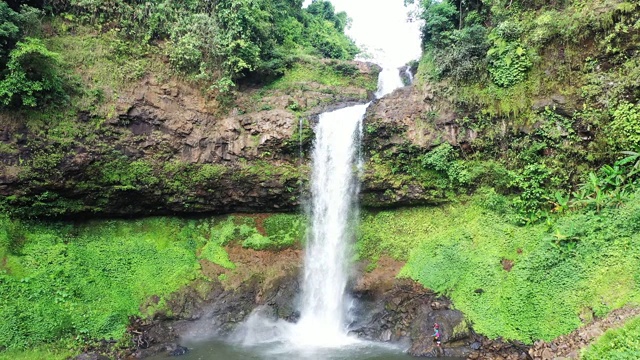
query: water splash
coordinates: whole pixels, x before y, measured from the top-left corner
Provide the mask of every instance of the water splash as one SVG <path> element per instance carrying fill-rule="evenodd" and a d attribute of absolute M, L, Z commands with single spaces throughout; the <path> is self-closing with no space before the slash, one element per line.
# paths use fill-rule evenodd
<path fill-rule="evenodd" d="M 346 334 L 345 321 L 346 308 L 345 291 L 348 279 L 348 263 L 351 256 L 350 245 L 354 237 L 353 227 L 356 222 L 357 209 L 359 153 L 361 134 L 361 123 L 368 104 L 362 104 L 322 114 L 316 129 L 316 136 L 313 153 L 312 194 L 311 214 L 312 218 L 311 230 L 306 249 L 301 316 L 299 327 L 302 333 L 308 332 L 309 341 L 319 341 L 331 343 L 343 342 Z"/>

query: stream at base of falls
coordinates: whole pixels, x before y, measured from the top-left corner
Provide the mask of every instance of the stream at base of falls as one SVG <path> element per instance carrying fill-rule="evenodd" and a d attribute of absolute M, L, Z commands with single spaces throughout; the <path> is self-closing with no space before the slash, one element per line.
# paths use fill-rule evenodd
<path fill-rule="evenodd" d="M 338 348 L 314 348 L 306 350 L 302 349 L 291 349 L 287 352 L 276 346 L 269 344 L 246 347 L 220 340 L 211 340 L 207 341 L 189 342 L 182 344 L 191 350 L 187 354 L 177 357 L 170 357 L 165 354 L 155 356 L 147 359 L 154 360 L 171 359 L 192 360 L 306 360 L 407 360 L 415 358 L 403 353 L 401 348 L 397 346 L 366 342 L 362 342 L 349 346 Z M 449 360 L 464 360 L 461 358 L 445 358 Z"/>

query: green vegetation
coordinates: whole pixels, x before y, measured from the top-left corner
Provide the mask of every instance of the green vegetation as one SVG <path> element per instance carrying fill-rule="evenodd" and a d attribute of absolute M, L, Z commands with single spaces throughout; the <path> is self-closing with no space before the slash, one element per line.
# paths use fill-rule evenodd
<path fill-rule="evenodd" d="M 331 60 L 318 63 L 301 61 L 295 65 L 281 78 L 268 85 L 266 89 L 274 89 L 291 91 L 291 90 L 305 86 L 309 86 L 310 83 L 316 83 L 327 86 L 336 87 L 342 87 L 355 86 L 364 88 L 370 91 L 375 91 L 376 83 L 371 81 L 367 76 L 360 74 L 358 68 L 354 65 L 349 63 L 336 60 Z"/>
<path fill-rule="evenodd" d="M 464 312 L 480 334 L 531 343 L 540 339 L 549 340 L 580 327 L 582 314 L 601 316 L 624 305 L 640 303 L 640 276 L 637 225 L 640 212 L 639 133 L 640 76 L 637 49 L 640 42 L 640 6 L 635 2 L 620 0 L 569 1 L 469 0 L 420 0 L 418 15 L 424 22 L 422 33 L 424 54 L 419 65 L 416 86 L 432 96 L 432 112 L 423 114 L 411 130 L 439 128 L 453 113 L 458 130 L 459 148 L 436 138 L 426 148 L 409 142 L 390 148 L 376 147 L 376 134 L 404 136 L 409 130 L 367 127 L 373 144 L 367 181 L 387 189 L 389 200 L 417 186 L 433 204 L 449 202 L 438 208 L 414 208 L 365 214 L 357 247 L 358 258 L 371 260 L 371 269 L 383 254 L 407 262 L 400 275 L 409 278 L 450 297 L 457 308 Z M 604 350 L 592 358 L 614 358 Z M 628 349 L 638 349 L 631 339 Z"/>
<path fill-rule="evenodd" d="M 101 0 L 63 0 L 39 2 L 38 8 L 0 0 L 0 94 L 0 103 L 4 108 L 21 109 L 67 103 L 71 95 L 73 104 L 94 112 L 96 106 L 117 96 L 118 89 L 127 85 L 127 80 L 135 80 L 167 59 L 172 71 L 153 71 L 159 75 L 174 76 L 194 82 L 211 95 L 229 92 L 236 83 L 244 80 L 266 83 L 281 76 L 300 59 L 309 57 L 351 60 L 359 51 L 353 42 L 343 33 L 349 21 L 345 12 L 336 12 L 329 1 L 316 0 L 306 9 L 302 9 L 302 1 L 268 0 L 223 0 L 212 3 L 184 0 L 179 1 L 157 0 L 144 2 L 125 0 L 117 0 L 108 4 Z M 101 66 L 103 62 L 114 63 L 118 66 Z M 80 73 L 82 79 L 74 78 L 74 73 Z M 160 61 L 149 62 L 150 57 Z"/>
<path fill-rule="evenodd" d="M 265 219 L 263 223 L 266 235 L 258 237 L 253 236 L 244 241 L 242 246 L 260 250 L 276 250 L 291 247 L 305 238 L 306 230 L 306 220 L 302 215 L 280 214 L 275 214 Z"/>
<path fill-rule="evenodd" d="M 337 13 L 328 1 L 316 0 L 306 9 L 302 9 L 302 1 L 264 0 L 226 0 L 213 3 L 204 3 L 190 0 L 174 1 L 159 0 L 142 3 L 136 1 L 118 0 L 106 7 L 101 1 L 67 1 L 61 8 L 66 19 L 100 27 L 107 26 L 121 28 L 122 37 L 153 44 L 166 40 L 165 52 L 172 66 L 177 72 L 211 84 L 212 89 L 224 91 L 238 79 L 249 76 L 269 77 L 280 76 L 300 55 L 307 54 L 339 59 L 351 59 L 358 51 L 353 42 L 344 35 L 344 28 L 347 22 L 347 14 Z"/>
<path fill-rule="evenodd" d="M 218 219 L 185 220 L 174 218 L 149 218 L 141 220 L 121 220 L 95 221 L 79 224 L 11 220 L 3 216 L 0 221 L 0 301 L 3 305 L 0 311 L 3 320 L 0 326 L 0 349 L 12 351 L 0 353 L 0 357 L 18 356 L 19 350 L 43 344 L 53 343 L 73 349 L 87 341 L 112 338 L 127 346 L 125 334 L 129 316 L 153 316 L 155 311 L 162 311 L 165 297 L 196 279 L 211 281 L 202 275 L 199 261 L 206 259 L 232 272 L 236 265 L 229 258 L 224 246 L 238 244 L 246 246 L 247 240 L 258 233 L 254 219 L 250 217 L 230 217 Z M 263 219 L 268 245 L 256 248 L 280 249 L 294 245 L 304 234 L 302 217 L 294 215 L 278 214 Z M 44 348 L 28 353 L 37 358 L 42 353 L 48 358 L 68 355 L 66 351 Z M 154 295 L 160 297 L 158 304 L 145 309 L 140 306 Z"/>
<path fill-rule="evenodd" d="M 626 322 L 622 328 L 609 330 L 593 344 L 581 353 L 581 359 L 586 360 L 598 360 L 602 359 L 619 360 L 630 360 L 640 358 L 640 318 L 636 318 Z"/>
<path fill-rule="evenodd" d="M 70 358 L 74 355 L 74 351 L 67 349 L 57 349 L 54 347 L 40 347 L 36 348 L 23 351 L 21 350 L 11 350 L 3 352 L 0 352 L 0 360 L 32 360 L 36 359 L 59 360 L 66 360 Z"/>
<path fill-rule="evenodd" d="M 225 224 L 227 233 L 236 235 L 228 237 L 236 239 L 241 242 L 242 247 L 257 250 L 268 250 L 275 251 L 293 247 L 304 240 L 306 229 L 306 224 L 305 219 L 301 215 L 287 214 L 273 214 L 268 217 L 263 219 L 261 224 L 263 229 L 261 232 L 255 219 L 251 217 L 244 217 L 236 220 L 229 218 Z"/>
<path fill-rule="evenodd" d="M 45 45 L 40 39 L 29 37 L 39 32 L 38 19 L 43 14 L 37 9 L 24 4 L 18 11 L 13 9 L 4 1 L 0 1 L 0 65 L 0 106 L 12 108 L 41 106 L 54 103 L 64 103 L 66 96 L 63 79 L 59 69 L 61 60 L 60 55 L 47 49 Z"/>
<path fill-rule="evenodd" d="M 637 55 L 637 45 L 640 41 L 640 5 L 625 0 L 561 1 L 446 0 L 442 1 L 421 0 L 417 15 L 425 21 L 422 29 L 424 54 L 420 62 L 417 79 L 418 86 L 427 86 L 436 96 L 434 102 L 454 111 L 463 136 L 467 130 L 479 134 L 466 150 L 456 155 L 465 162 L 457 162 L 467 169 L 467 174 L 478 174 L 469 168 L 485 168 L 482 178 L 503 179 L 495 190 L 506 195 L 516 195 L 514 205 L 519 208 L 523 222 L 540 222 L 561 198 L 571 197 L 576 205 L 586 198 L 581 191 L 597 178 L 602 179 L 609 177 L 604 172 L 616 169 L 625 180 L 632 171 L 620 157 L 620 152 L 637 153 L 640 149 L 638 119 L 640 71 Z M 430 167 L 414 159 L 428 156 L 423 149 L 400 149 L 405 154 L 380 154 L 382 162 L 390 162 L 392 168 L 407 168 L 407 162 L 415 174 L 427 174 Z M 587 201 L 592 201 L 603 186 L 601 182 L 591 189 Z M 470 188 L 461 181 L 456 193 L 469 193 Z M 440 114 L 425 114 L 426 123 Z M 628 196 L 628 188 L 621 196 Z M 469 184 L 477 183 L 471 177 Z"/>
<path fill-rule="evenodd" d="M 19 349 L 83 335 L 91 339 L 110 338 L 121 339 L 128 323 L 128 315 L 140 315 L 139 306 L 151 295 L 163 296 L 177 290 L 197 276 L 199 267 L 193 250 L 187 247 L 194 239 L 194 231 L 177 220 L 151 219 L 136 222 L 110 221 L 98 226 L 91 224 L 76 226 L 61 224 L 40 224 L 2 219 L 2 240 L 3 262 L 0 295 L 4 304 L 2 308 L 3 327 L 0 339 L 0 347 L 7 349 Z"/>
<path fill-rule="evenodd" d="M 40 39 L 26 38 L 24 42 L 18 42 L 15 49 L 10 53 L 7 65 L 7 75 L 0 83 L 0 100 L 4 106 L 18 107 L 23 106 L 34 107 L 45 102 L 59 101 L 65 97 L 62 78 L 58 73 L 57 67 L 60 61 L 59 54 L 49 51 Z"/>
<path fill-rule="evenodd" d="M 457 309 L 463 311 L 478 332 L 488 336 L 519 340 L 529 343 L 539 339 L 549 340 L 576 329 L 581 323 L 579 314 L 589 312 L 601 316 L 628 303 L 640 304 L 640 250 L 639 222 L 640 204 L 638 193 L 617 207 L 610 207 L 597 212 L 593 209 L 585 209 L 550 218 L 544 223 L 522 227 L 515 225 L 508 220 L 513 213 L 510 200 L 490 189 L 482 191 L 465 203 L 458 203 L 437 208 L 418 208 L 387 211 L 365 215 L 357 248 L 360 257 L 374 260 L 384 254 L 407 262 L 400 275 L 417 280 L 425 286 L 451 297 Z"/>

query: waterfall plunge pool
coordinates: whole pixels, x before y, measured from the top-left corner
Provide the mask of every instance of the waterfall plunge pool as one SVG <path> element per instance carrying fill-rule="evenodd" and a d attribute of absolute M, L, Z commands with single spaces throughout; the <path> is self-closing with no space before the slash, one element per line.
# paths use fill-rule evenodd
<path fill-rule="evenodd" d="M 312 348 L 308 349 L 292 347 L 287 347 L 282 343 L 269 343 L 252 346 L 244 346 L 220 339 L 212 339 L 182 343 L 190 350 L 187 354 L 177 357 L 170 357 L 165 354 L 155 356 L 148 359 L 155 360 L 177 359 L 184 360 L 305 360 L 402 360 L 417 359 L 404 353 L 396 346 L 380 343 L 360 342 L 338 348 Z M 465 360 L 462 358 L 445 358 L 449 360 Z"/>

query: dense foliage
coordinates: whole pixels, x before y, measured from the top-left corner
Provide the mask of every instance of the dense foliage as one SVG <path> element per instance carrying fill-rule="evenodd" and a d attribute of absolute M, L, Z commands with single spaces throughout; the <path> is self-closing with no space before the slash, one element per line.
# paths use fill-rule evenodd
<path fill-rule="evenodd" d="M 211 82 L 219 89 L 226 89 L 233 81 L 246 76 L 262 77 L 279 76 L 303 53 L 338 59 L 351 59 L 358 51 L 353 42 L 343 34 L 348 19 L 345 13 L 337 13 L 328 1 L 316 0 L 306 9 L 302 9 L 302 1 L 272 0 L 222 0 L 214 2 L 157 0 L 144 2 L 129 0 L 106 2 L 101 0 L 83 1 L 58 1 L 56 8 L 64 11 L 83 22 L 95 24 L 99 26 L 120 28 L 124 36 L 145 42 L 156 43 L 166 40 L 166 52 L 172 65 L 177 71 Z"/>
<path fill-rule="evenodd" d="M 49 51 L 41 40 L 30 38 L 26 38 L 24 42 L 18 42 L 15 49 L 10 53 L 7 65 L 6 76 L 0 83 L 0 100 L 4 106 L 10 106 L 17 107 L 21 106 L 34 107 L 48 101 L 49 102 L 59 101 L 65 97 L 65 93 L 63 89 L 63 81 L 57 69 L 60 58 L 59 54 Z"/>
<path fill-rule="evenodd" d="M 304 223 L 300 216 L 280 214 L 263 218 L 264 232 L 260 234 L 252 217 L 191 220 L 172 218 L 152 218 L 130 221 L 121 220 L 101 221 L 79 224 L 18 221 L 0 217 L 0 301 L 3 305 L 0 309 L 0 350 L 22 349 L 62 340 L 72 347 L 87 341 L 112 338 L 128 345 L 124 337 L 129 315 L 152 316 L 155 311 L 163 311 L 164 297 L 197 278 L 212 281 L 202 275 L 199 261 L 208 260 L 231 271 L 236 268 L 223 246 L 235 244 L 260 249 L 280 249 L 293 246 L 304 237 Z M 146 308 L 140 306 L 154 294 L 160 299 L 157 304 Z M 257 244 L 253 239 L 260 235 L 261 241 Z"/>
<path fill-rule="evenodd" d="M 640 41 L 640 4 L 622 0 L 566 1 L 422 0 L 417 15 L 423 20 L 422 35 L 424 54 L 419 67 L 418 86 L 423 85 L 435 94 L 434 107 L 452 108 L 463 139 L 466 131 L 478 134 L 463 153 L 456 155 L 467 160 L 467 173 L 486 179 L 502 179 L 495 187 L 500 193 L 517 195 L 513 200 L 524 222 L 536 222 L 570 202 L 575 205 L 603 201 L 619 201 L 630 193 L 621 186 L 604 197 L 601 190 L 613 186 L 604 184 L 617 176 L 626 183 L 638 181 L 628 159 L 623 161 L 621 153 L 634 154 L 640 151 L 639 135 L 640 73 L 638 45 Z M 415 158 L 429 156 L 419 149 L 405 149 L 406 159 L 395 154 L 389 158 L 396 168 L 411 168 L 414 173 L 428 174 L 433 168 L 415 165 Z M 468 192 L 470 186 L 460 186 L 457 193 Z M 437 110 L 431 117 L 438 119 Z"/>
<path fill-rule="evenodd" d="M 66 95 L 62 76 L 59 69 L 60 61 L 60 55 L 54 52 L 49 51 L 41 40 L 30 37 L 39 33 L 39 19 L 42 15 L 41 11 L 27 5 L 22 5 L 19 11 L 15 11 L 4 1 L 0 1 L 0 107 L 8 107 L 12 108 L 41 106 L 46 104 L 64 102 Z"/>
<path fill-rule="evenodd" d="M 640 280 L 640 200 L 639 195 L 615 208 L 609 208 L 598 213 L 594 210 L 581 210 L 550 219 L 546 223 L 522 227 L 509 223 L 509 200 L 489 188 L 466 204 L 457 204 L 436 208 L 417 208 L 382 212 L 364 215 L 361 235 L 358 244 L 358 253 L 362 257 L 375 259 L 384 253 L 407 262 L 400 275 L 412 278 L 429 288 L 450 296 L 457 309 L 461 310 L 473 324 L 475 330 L 490 337 L 502 337 L 531 343 L 539 339 L 549 340 L 576 329 L 581 323 L 581 319 L 604 315 L 609 311 L 629 303 L 640 303 L 638 287 Z"/>
<path fill-rule="evenodd" d="M 174 70 L 179 76 L 199 81 L 209 90 L 226 92 L 239 80 L 244 78 L 264 82 L 279 77 L 301 57 L 313 56 L 347 60 L 352 59 L 359 50 L 343 32 L 350 22 L 345 12 L 336 12 L 329 1 L 316 0 L 306 9 L 302 9 L 302 0 L 221 0 L 214 3 L 189 0 L 177 1 L 161 0 L 149 1 L 125 0 L 108 1 L 98 0 L 49 0 L 36 3 L 39 8 L 0 1 L 0 105 L 13 108 L 33 107 L 65 102 L 73 81 L 63 84 L 62 66 L 66 57 L 50 51 L 40 38 L 44 38 L 41 21 L 56 23 L 61 33 L 83 25 L 92 27 L 95 33 L 113 33 L 129 47 L 116 50 L 129 53 L 134 58 L 120 65 L 126 67 L 151 53 L 165 55 Z M 148 49 L 136 55 L 137 49 L 146 45 Z M 145 70 L 139 68 L 128 74 L 135 74 Z M 84 91 L 81 85 L 73 91 Z"/>

